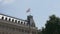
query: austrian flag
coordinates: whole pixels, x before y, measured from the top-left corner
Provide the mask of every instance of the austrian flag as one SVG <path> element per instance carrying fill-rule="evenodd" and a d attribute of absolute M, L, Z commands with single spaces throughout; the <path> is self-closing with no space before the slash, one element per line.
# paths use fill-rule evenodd
<path fill-rule="evenodd" d="M 28 12 L 26 13 L 30 12 L 30 7 L 26 12 Z"/>

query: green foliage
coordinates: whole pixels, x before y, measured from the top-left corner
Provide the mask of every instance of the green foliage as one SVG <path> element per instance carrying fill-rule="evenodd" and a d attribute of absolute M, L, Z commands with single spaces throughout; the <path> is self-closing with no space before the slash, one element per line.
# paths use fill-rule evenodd
<path fill-rule="evenodd" d="M 60 18 L 55 16 L 56 15 L 53 15 L 49 17 L 49 19 L 45 25 L 45 27 L 46 28 L 42 29 L 42 34 L 60 34 Z"/>

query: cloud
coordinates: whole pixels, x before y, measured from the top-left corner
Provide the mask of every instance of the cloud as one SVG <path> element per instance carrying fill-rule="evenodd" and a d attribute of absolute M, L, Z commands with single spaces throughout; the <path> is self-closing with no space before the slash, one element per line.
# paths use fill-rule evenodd
<path fill-rule="evenodd" d="M 0 0 L 1 4 L 9 4 L 14 2 L 16 0 Z"/>

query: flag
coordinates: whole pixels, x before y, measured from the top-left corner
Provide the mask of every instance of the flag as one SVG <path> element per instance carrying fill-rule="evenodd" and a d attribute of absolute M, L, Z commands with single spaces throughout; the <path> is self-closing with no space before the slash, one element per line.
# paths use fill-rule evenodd
<path fill-rule="evenodd" d="M 28 12 L 26 13 L 30 12 L 30 7 L 26 12 Z"/>

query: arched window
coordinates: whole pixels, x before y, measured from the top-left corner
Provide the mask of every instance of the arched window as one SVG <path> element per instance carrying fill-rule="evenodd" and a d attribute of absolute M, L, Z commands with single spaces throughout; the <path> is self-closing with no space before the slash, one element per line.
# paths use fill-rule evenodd
<path fill-rule="evenodd" d="M 17 23 L 17 20 L 15 20 L 15 23 Z"/>
<path fill-rule="evenodd" d="M 4 19 L 7 20 L 7 18 Z"/>
<path fill-rule="evenodd" d="M 21 32 L 21 29 L 19 29 L 19 32 Z"/>
<path fill-rule="evenodd" d="M 13 29 L 14 32 L 15 30 L 15 28 L 11 28 Z"/>
<path fill-rule="evenodd" d="M 12 22 L 14 22 L 14 19 L 12 19 Z"/>
<path fill-rule="evenodd" d="M 24 29 L 22 29 L 22 32 L 24 32 Z"/>
<path fill-rule="evenodd" d="M 18 21 L 18 24 L 20 24 L 20 21 Z"/>
<path fill-rule="evenodd" d="M 4 17 L 2 17 L 2 20 L 4 20 Z"/>

